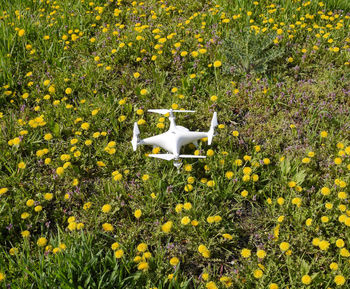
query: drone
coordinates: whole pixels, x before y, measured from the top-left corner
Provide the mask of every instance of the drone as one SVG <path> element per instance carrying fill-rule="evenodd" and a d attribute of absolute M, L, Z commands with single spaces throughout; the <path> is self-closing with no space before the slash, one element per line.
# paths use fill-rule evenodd
<path fill-rule="evenodd" d="M 172 160 L 175 167 L 179 168 L 181 164 L 180 158 L 206 158 L 205 156 L 180 154 L 181 147 L 188 144 L 193 143 L 197 147 L 198 145 L 197 140 L 204 138 L 208 138 L 208 145 L 211 145 L 213 137 L 215 134 L 215 129 L 218 124 L 217 119 L 217 114 L 215 111 L 211 121 L 211 125 L 208 132 L 202 132 L 192 131 L 182 126 L 176 125 L 174 113 L 193 113 L 196 111 L 190 110 L 157 109 L 149 109 L 148 112 L 156 113 L 164 115 L 169 115 L 170 126 L 167 132 L 154 136 L 143 139 L 139 138 L 140 131 L 136 122 L 134 123 L 132 143 L 133 150 L 136 151 L 138 145 L 151 145 L 154 147 L 161 147 L 169 153 L 163 154 L 149 154 L 147 156 L 170 161 Z"/>

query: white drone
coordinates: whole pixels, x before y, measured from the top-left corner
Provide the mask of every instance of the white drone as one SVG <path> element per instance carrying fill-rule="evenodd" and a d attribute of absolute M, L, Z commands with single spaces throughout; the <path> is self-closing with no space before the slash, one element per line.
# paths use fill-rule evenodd
<path fill-rule="evenodd" d="M 151 109 L 147 111 L 165 115 L 169 113 L 170 128 L 167 132 L 144 139 L 139 138 L 140 131 L 136 122 L 134 123 L 132 143 L 133 149 L 135 152 L 138 145 L 151 145 L 155 147 L 161 147 L 170 153 L 164 154 L 150 154 L 147 156 L 167 160 L 174 160 L 174 166 L 178 168 L 181 166 L 180 158 L 206 158 L 205 156 L 180 154 L 180 150 L 182 146 L 192 143 L 198 147 L 197 140 L 207 137 L 209 146 L 211 143 L 215 132 L 215 128 L 218 124 L 217 119 L 217 113 L 214 112 L 211 122 L 210 128 L 208 132 L 203 132 L 191 131 L 185 127 L 176 125 L 175 121 L 174 112 L 188 112 L 192 113 L 196 111 L 187 110 L 159 109 Z"/>

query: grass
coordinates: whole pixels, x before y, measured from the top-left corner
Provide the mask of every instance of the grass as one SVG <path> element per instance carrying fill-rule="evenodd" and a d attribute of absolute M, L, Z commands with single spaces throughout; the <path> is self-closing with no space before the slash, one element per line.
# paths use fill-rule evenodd
<path fill-rule="evenodd" d="M 349 99 L 349 6 L 346 1 L 211 1 L 120 1 L 16 1 L 0 5 L 0 216 L 0 287 L 5 288 L 318 288 L 347 287 L 350 274 L 348 189 L 350 180 Z M 198 153 L 208 157 L 204 160 L 184 160 L 180 172 L 169 162 L 146 157 L 154 148 L 140 147 L 133 153 L 131 143 L 133 123 L 138 121 L 142 138 L 164 132 L 168 127 L 167 117 L 147 113 L 147 108 L 196 109 L 196 114 L 177 114 L 177 123 L 194 130 L 207 131 L 214 111 L 218 113 L 219 127 L 211 147 L 204 139 L 199 142 Z M 196 153 L 197 148 L 190 145 L 183 149 L 188 154 Z"/>

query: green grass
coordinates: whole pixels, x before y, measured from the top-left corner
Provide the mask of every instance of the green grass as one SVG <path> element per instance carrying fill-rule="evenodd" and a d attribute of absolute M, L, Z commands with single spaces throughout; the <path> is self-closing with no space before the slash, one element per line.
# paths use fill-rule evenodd
<path fill-rule="evenodd" d="M 167 1 L 124 2 L 106 1 L 15 1 L 0 4 L 0 288 L 324 288 L 348 285 L 350 274 L 348 258 L 350 237 L 348 200 L 350 176 L 349 101 L 349 6 L 346 1 L 301 2 L 297 1 Z M 179 173 L 172 163 L 147 157 L 152 147 L 140 147 L 133 153 L 131 143 L 133 123 L 138 121 L 142 138 L 164 132 L 168 127 L 167 117 L 148 113 L 146 109 L 171 107 L 197 110 L 195 114 L 177 114 L 177 123 L 194 130 L 207 131 L 214 111 L 218 112 L 219 128 L 211 146 L 204 140 L 199 142 L 199 153 L 208 157 L 204 160 L 184 160 Z M 197 148 L 191 145 L 184 148 L 184 153 L 193 154 Z M 244 258 L 243 249 L 251 249 L 251 256 Z M 171 229 L 163 229 L 166 222 L 172 222 Z M 141 251 L 140 244 L 147 244 L 147 249 Z M 135 217 L 136 210 L 141 210 L 141 216 Z M 223 64 L 214 68 L 215 61 Z"/>

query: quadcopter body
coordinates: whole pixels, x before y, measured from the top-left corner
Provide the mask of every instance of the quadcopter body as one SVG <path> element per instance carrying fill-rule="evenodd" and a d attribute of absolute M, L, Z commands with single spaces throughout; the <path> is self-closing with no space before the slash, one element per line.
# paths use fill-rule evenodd
<path fill-rule="evenodd" d="M 158 135 L 143 139 L 139 138 L 140 131 L 136 122 L 134 123 L 133 138 L 131 142 L 133 147 L 133 150 L 136 151 L 138 145 L 151 145 L 155 147 L 160 147 L 170 153 L 164 154 L 150 154 L 147 156 L 168 160 L 174 160 L 174 165 L 177 167 L 181 166 L 180 158 L 205 158 L 205 156 L 191 155 L 186 155 L 180 154 L 181 147 L 188 144 L 193 143 L 197 146 L 197 140 L 207 137 L 208 139 L 208 144 L 210 145 L 215 132 L 215 128 L 217 125 L 217 114 L 215 111 L 212 119 L 210 128 L 208 132 L 202 132 L 192 131 L 182 126 L 176 125 L 175 120 L 174 112 L 195 112 L 187 110 L 160 109 L 151 109 L 147 111 L 162 114 L 169 114 L 170 127 L 168 131 Z"/>

